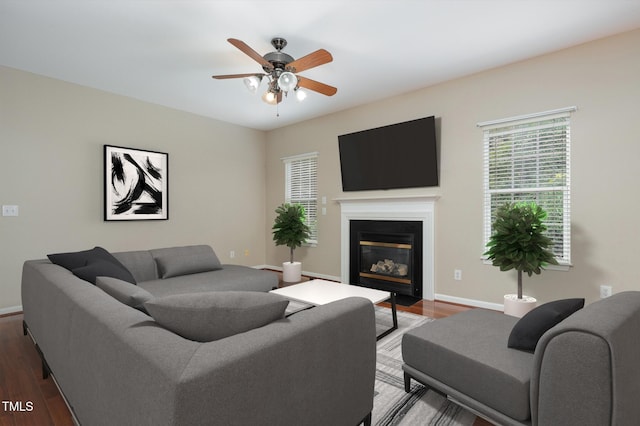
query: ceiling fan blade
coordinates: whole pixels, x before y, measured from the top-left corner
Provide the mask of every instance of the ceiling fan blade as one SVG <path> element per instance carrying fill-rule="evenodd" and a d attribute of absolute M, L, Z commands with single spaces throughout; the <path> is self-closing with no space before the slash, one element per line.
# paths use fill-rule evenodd
<path fill-rule="evenodd" d="M 301 72 L 308 69 L 331 62 L 333 59 L 331 54 L 327 50 L 323 49 L 318 50 L 298 59 L 293 61 L 286 65 L 286 70 L 296 73 L 297 72 Z"/>
<path fill-rule="evenodd" d="M 239 78 L 255 76 L 260 77 L 264 76 L 264 74 L 248 73 L 246 74 L 241 74 L 221 75 L 213 75 L 212 78 L 217 79 L 228 79 Z"/>
<path fill-rule="evenodd" d="M 337 88 L 305 77 L 298 76 L 298 85 L 300 86 L 327 96 L 334 96 L 337 92 Z"/>
<path fill-rule="evenodd" d="M 269 69 L 273 69 L 273 65 L 262 57 L 262 56 L 242 41 L 234 38 L 229 38 L 227 41 L 247 55 L 253 59 L 261 65 Z"/>

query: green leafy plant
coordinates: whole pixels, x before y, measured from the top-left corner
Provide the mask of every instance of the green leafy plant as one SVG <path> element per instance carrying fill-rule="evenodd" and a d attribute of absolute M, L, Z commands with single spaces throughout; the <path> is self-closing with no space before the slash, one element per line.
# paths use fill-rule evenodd
<path fill-rule="evenodd" d="M 493 233 L 487 245 L 488 249 L 484 254 L 496 266 L 502 271 L 514 269 L 518 271 L 518 298 L 522 300 L 522 272 L 526 272 L 530 276 L 534 273 L 538 275 L 547 264 L 558 264 L 550 248 L 553 242 L 544 234 L 547 229 L 543 222 L 548 214 L 534 202 L 519 202 L 517 203 L 507 203 L 499 207 L 496 212 L 496 217 L 493 223 Z"/>
<path fill-rule="evenodd" d="M 310 236 L 310 229 L 305 220 L 306 216 L 304 207 L 300 204 L 294 204 L 284 203 L 275 210 L 277 215 L 274 224 L 272 228 L 274 241 L 276 246 L 285 245 L 290 248 L 290 262 L 294 263 L 294 249 L 301 246 Z"/>

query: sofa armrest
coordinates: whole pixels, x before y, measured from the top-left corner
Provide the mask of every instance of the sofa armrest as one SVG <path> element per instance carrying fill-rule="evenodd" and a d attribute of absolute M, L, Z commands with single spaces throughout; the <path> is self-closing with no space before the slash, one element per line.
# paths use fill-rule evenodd
<path fill-rule="evenodd" d="M 569 424 L 592 425 L 611 425 L 612 391 L 611 359 L 607 342 L 600 337 L 581 330 L 573 330 L 564 332 L 555 336 L 547 342 L 543 357 L 538 360 L 540 365 L 535 367 L 532 379 L 532 419 L 534 425 L 565 425 Z"/>
<path fill-rule="evenodd" d="M 216 419 L 216 423 L 228 425 L 267 424 L 356 425 L 372 410 L 375 377 L 376 345 L 374 310 L 370 301 L 360 298 L 350 298 L 301 312 L 261 328 L 203 345 L 195 354 L 180 378 L 176 415 L 176 424 L 194 424 L 201 418 Z"/>
<path fill-rule="evenodd" d="M 637 396 L 640 392 L 640 345 L 638 334 L 640 328 L 640 291 L 619 293 L 606 299 L 593 303 L 569 317 L 543 335 L 535 351 L 531 385 L 531 399 L 532 421 L 534 425 L 557 425 L 570 424 L 593 425 L 617 425 L 636 424 L 640 414 L 640 406 L 637 402 Z"/>

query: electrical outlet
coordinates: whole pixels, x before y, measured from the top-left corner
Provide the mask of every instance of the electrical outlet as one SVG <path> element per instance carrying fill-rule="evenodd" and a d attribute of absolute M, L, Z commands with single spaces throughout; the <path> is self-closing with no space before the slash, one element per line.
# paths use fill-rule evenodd
<path fill-rule="evenodd" d="M 606 298 L 611 296 L 612 294 L 612 286 L 605 285 L 601 285 L 600 288 L 600 298 Z"/>
<path fill-rule="evenodd" d="M 454 280 L 462 280 L 462 271 L 459 269 L 455 269 L 454 272 Z"/>
<path fill-rule="evenodd" d="M 235 250 L 234 252 L 233 250 L 229 252 L 229 257 L 231 258 L 235 258 Z"/>

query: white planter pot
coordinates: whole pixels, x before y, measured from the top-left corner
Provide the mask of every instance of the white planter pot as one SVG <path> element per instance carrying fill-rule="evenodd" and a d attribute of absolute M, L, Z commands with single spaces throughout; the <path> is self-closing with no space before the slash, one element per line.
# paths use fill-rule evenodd
<path fill-rule="evenodd" d="M 301 282 L 301 262 L 285 262 L 282 264 L 283 268 L 283 282 Z"/>
<path fill-rule="evenodd" d="M 505 314 L 517 317 L 521 317 L 536 307 L 537 301 L 535 298 L 529 296 L 523 295 L 522 299 L 518 299 L 517 294 L 506 294 L 504 297 L 504 312 Z"/>

